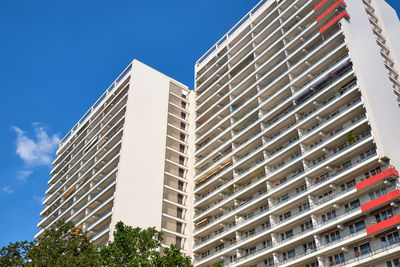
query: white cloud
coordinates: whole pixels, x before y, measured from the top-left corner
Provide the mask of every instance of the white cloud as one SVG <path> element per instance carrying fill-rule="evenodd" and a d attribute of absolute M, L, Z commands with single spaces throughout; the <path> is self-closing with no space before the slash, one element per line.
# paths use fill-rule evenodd
<path fill-rule="evenodd" d="M 11 194 L 14 193 L 15 190 L 9 186 L 6 186 L 2 188 L 2 191 L 7 194 Z"/>
<path fill-rule="evenodd" d="M 18 171 L 16 176 L 17 180 L 24 181 L 33 173 L 33 170 L 21 170 L 19 171 Z"/>
<path fill-rule="evenodd" d="M 33 123 L 33 129 L 35 134 L 35 138 L 31 138 L 27 136 L 25 132 L 18 127 L 14 126 L 10 128 L 16 132 L 17 136 L 16 145 L 16 153 L 26 164 L 38 166 L 39 165 L 50 165 L 55 151 L 60 140 L 58 136 L 54 134 L 50 137 L 47 133 L 45 129 L 38 123 Z"/>
<path fill-rule="evenodd" d="M 35 200 L 41 204 L 41 206 L 43 202 L 46 198 L 46 196 L 40 197 L 39 197 L 35 195 L 33 196 L 34 200 Z"/>

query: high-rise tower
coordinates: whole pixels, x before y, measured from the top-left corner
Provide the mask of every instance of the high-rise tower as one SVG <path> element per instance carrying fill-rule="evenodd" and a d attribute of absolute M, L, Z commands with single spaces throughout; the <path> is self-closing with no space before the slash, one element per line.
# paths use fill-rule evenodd
<path fill-rule="evenodd" d="M 193 149 L 191 143 L 193 138 L 191 122 L 192 93 L 182 84 L 135 60 L 134 60 L 80 120 L 60 143 L 49 182 L 50 188 L 46 191 L 47 197 L 44 202 L 45 208 L 41 214 L 43 218 L 37 226 L 41 229 L 35 238 L 40 238 L 46 228 L 52 227 L 56 221 L 62 218 L 75 224 L 91 234 L 94 244 L 99 245 L 106 243 L 112 237 L 113 227 L 120 220 L 129 225 L 144 227 L 155 227 L 164 233 L 163 245 L 175 244 L 190 255 L 192 245 L 190 236 L 193 215 L 188 210 L 188 206 L 192 206 L 193 186 L 191 170 Z"/>
<path fill-rule="evenodd" d="M 214 263 L 236 266 L 397 266 L 399 262 L 399 238 L 400 210 L 398 206 L 400 193 L 397 169 L 400 163 L 399 54 L 400 25 L 395 12 L 382 0 L 263 0 L 196 63 L 196 120 L 194 249 L 195 266 L 209 266 Z"/>

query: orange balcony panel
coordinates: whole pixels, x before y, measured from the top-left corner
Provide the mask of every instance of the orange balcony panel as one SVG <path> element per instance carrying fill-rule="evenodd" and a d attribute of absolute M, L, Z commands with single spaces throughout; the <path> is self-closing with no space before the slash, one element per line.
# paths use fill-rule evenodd
<path fill-rule="evenodd" d="M 343 0 L 339 0 L 336 2 L 322 14 L 316 19 L 319 22 L 320 21 L 330 13 L 338 7 L 340 6 L 344 7 L 348 6 L 346 4 Z"/>
<path fill-rule="evenodd" d="M 328 23 L 319 30 L 320 35 L 321 34 L 337 22 L 341 19 L 345 17 L 346 19 L 350 19 L 350 15 L 345 11 L 343 11 L 339 14 Z"/>
<path fill-rule="evenodd" d="M 391 201 L 400 197 L 400 190 L 398 189 L 387 194 L 377 198 L 362 205 L 361 204 L 361 208 L 362 212 L 364 212 L 381 205 Z"/>
<path fill-rule="evenodd" d="M 363 181 L 356 184 L 356 187 L 357 191 L 358 191 L 375 183 L 381 180 L 385 179 L 389 177 L 399 177 L 399 172 L 393 168 L 390 168 L 373 176 Z"/>
<path fill-rule="evenodd" d="M 370 235 L 379 231 L 395 226 L 398 224 L 400 224 L 400 215 L 398 215 L 378 223 L 374 225 L 370 226 L 366 228 L 367 235 Z"/>

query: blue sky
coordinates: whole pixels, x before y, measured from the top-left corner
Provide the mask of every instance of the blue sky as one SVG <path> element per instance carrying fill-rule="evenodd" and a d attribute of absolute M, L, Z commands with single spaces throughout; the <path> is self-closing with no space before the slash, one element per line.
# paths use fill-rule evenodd
<path fill-rule="evenodd" d="M 40 219 L 39 214 L 42 209 L 41 202 L 44 196 L 57 143 L 86 111 L 134 57 L 156 69 L 192 87 L 194 65 L 195 61 L 256 4 L 259 0 L 217 0 L 187 1 L 189 0 L 153 1 L 121 0 L 117 1 L 93 0 L 79 1 L 73 0 L 67 1 L 21 0 L 19 1 L 0 1 L 0 83 L 2 104 L 0 110 L 3 115 L 0 127 L 0 227 L 0 247 L 11 241 L 24 240 L 32 240 L 37 230 L 36 225 Z M 398 0 L 389 1 L 399 12 L 400 4 Z"/>

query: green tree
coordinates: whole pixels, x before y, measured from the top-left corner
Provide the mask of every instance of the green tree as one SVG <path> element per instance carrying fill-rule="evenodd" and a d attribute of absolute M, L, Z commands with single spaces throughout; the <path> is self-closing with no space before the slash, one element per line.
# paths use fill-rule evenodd
<path fill-rule="evenodd" d="M 32 244 L 26 241 L 22 241 L 24 242 L 19 242 L 11 243 L 7 246 L 2 248 L 0 251 L 0 266 L 20 266 L 26 263 L 27 261 L 27 255 L 26 255 L 29 248 Z"/>
<path fill-rule="evenodd" d="M 100 266 L 100 259 L 99 254 L 96 248 L 90 241 L 86 233 L 81 230 L 76 228 L 72 222 L 58 221 L 53 229 L 49 229 L 45 230 L 43 237 L 38 241 L 28 243 L 28 241 L 12 243 L 8 246 L 3 248 L 0 253 L 0 266 L 22 266 L 37 267 L 58 266 L 62 267 L 71 266 Z"/>
<path fill-rule="evenodd" d="M 162 237 L 162 233 L 153 228 L 142 229 L 138 227 L 134 228 L 130 226 L 126 226 L 122 222 L 118 222 L 115 227 L 114 236 L 114 240 L 101 248 L 100 253 L 103 266 L 113 267 L 120 266 L 132 267 L 141 266 L 139 267 L 154 266 L 172 267 L 174 266 L 185 267 L 192 266 L 190 258 L 182 255 L 178 247 L 172 246 L 163 250 L 160 254 Z"/>

